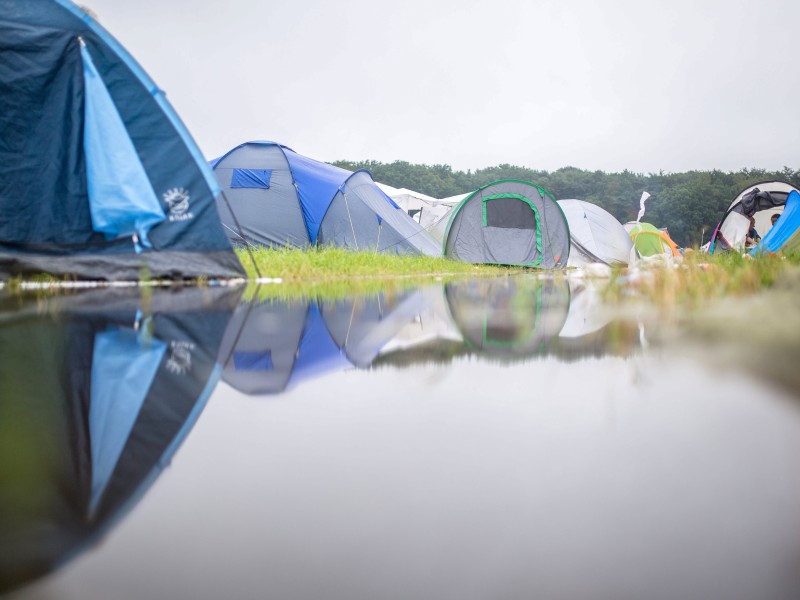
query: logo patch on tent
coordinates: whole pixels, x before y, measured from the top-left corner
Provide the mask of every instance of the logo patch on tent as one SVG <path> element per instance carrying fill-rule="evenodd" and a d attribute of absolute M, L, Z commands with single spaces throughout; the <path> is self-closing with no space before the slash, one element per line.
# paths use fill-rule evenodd
<path fill-rule="evenodd" d="M 178 375 L 182 375 L 190 371 L 192 366 L 192 353 L 195 348 L 195 344 L 188 342 L 172 341 L 169 346 L 170 354 L 166 362 L 166 368 L 171 372 Z"/>
<path fill-rule="evenodd" d="M 190 198 L 189 192 L 183 188 L 172 188 L 163 194 L 163 198 L 169 207 L 169 221 L 172 222 L 184 221 L 192 219 L 194 215 L 189 210 L 190 206 L 189 202 Z"/>

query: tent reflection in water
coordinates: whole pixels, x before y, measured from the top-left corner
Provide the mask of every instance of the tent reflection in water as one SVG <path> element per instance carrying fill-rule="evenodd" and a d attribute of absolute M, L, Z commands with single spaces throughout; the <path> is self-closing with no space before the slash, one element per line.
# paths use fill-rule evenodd
<path fill-rule="evenodd" d="M 452 319 L 460 330 L 467 344 L 485 354 L 508 358 L 523 357 L 541 354 L 546 350 L 548 343 L 558 335 L 567 319 L 570 301 L 569 286 L 564 278 L 540 279 L 533 277 L 500 278 L 450 282 L 445 285 L 445 294 Z"/>
<path fill-rule="evenodd" d="M 0 213 L 0 279 L 43 273 L 87 279 L 137 280 L 144 270 L 149 276 L 179 279 L 240 277 L 244 272 L 221 226 L 214 197 L 222 192 L 214 175 L 163 93 L 118 42 L 85 12 L 67 0 L 0 0 Z"/>
<path fill-rule="evenodd" d="M 152 290 L 152 297 L 140 299 L 136 290 L 104 290 L 48 300 L 46 306 L 24 306 L 21 311 L 16 297 L 0 300 L 0 457 L 0 590 L 10 589 L 51 571 L 82 549 L 89 547 L 142 495 L 166 465 L 198 417 L 220 374 L 215 356 L 240 293 L 234 290 L 185 288 L 178 291 Z"/>
<path fill-rule="evenodd" d="M 424 308 L 418 291 L 388 295 L 383 293 L 338 300 L 268 300 L 261 302 L 256 299 L 238 308 L 227 333 L 220 352 L 220 362 L 224 364 L 223 378 L 226 383 L 247 395 L 264 395 L 280 393 L 310 379 L 341 370 L 368 367 L 386 344 Z"/>

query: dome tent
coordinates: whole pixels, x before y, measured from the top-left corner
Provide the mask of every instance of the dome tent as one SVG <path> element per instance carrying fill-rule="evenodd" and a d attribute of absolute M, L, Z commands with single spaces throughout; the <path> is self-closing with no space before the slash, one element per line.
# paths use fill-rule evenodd
<path fill-rule="evenodd" d="M 680 256 L 680 253 L 675 243 L 670 237 L 667 232 L 660 229 L 649 223 L 648 222 L 627 222 L 624 227 L 627 231 L 639 256 L 646 258 L 662 255 L 672 257 Z"/>
<path fill-rule="evenodd" d="M 128 53 L 85 12 L 67 0 L 0 0 L 0 166 L 0 213 L 0 279 L 45 272 L 84 279 L 138 279 L 143 269 L 152 276 L 181 278 L 242 276 L 243 271 L 219 223 L 214 197 L 220 191 L 213 174 L 163 94 Z"/>
<path fill-rule="evenodd" d="M 632 241 L 621 223 L 612 215 L 597 205 L 577 199 L 566 199 L 557 201 L 567 220 L 569 227 L 571 244 L 568 265 L 577 267 L 593 263 L 600 263 L 608 265 L 628 265 Z"/>
<path fill-rule="evenodd" d="M 770 228 L 756 247 L 751 250 L 751 254 L 755 255 L 764 252 L 776 252 L 780 250 L 786 252 L 796 252 L 800 246 L 800 192 L 795 190 L 788 195 L 783 212 L 779 214 L 779 219 Z"/>
<path fill-rule="evenodd" d="M 711 241 L 708 248 L 709 253 L 719 252 L 734 249 L 738 251 L 744 249 L 746 237 L 750 226 L 749 218 L 753 217 L 755 221 L 755 228 L 762 235 L 766 234 L 771 228 L 771 216 L 782 212 L 790 193 L 799 191 L 789 183 L 778 181 L 766 181 L 754 184 L 741 191 L 732 202 L 711 237 Z M 786 227 L 788 220 L 784 220 L 782 227 Z"/>
<path fill-rule="evenodd" d="M 552 195 L 547 190 L 530 182 L 515 180 L 502 180 L 487 185 L 471 193 L 458 204 L 452 213 L 445 232 L 443 246 L 443 255 L 466 262 L 524 266 L 549 269 L 565 267 L 569 256 L 570 236 L 568 225 L 563 212 Z"/>
<path fill-rule="evenodd" d="M 356 250 L 374 250 L 385 253 L 439 255 L 438 245 L 423 229 L 379 189 L 366 170 L 352 172 L 302 156 L 285 146 L 272 142 L 256 141 L 241 144 L 211 163 L 227 200 L 218 200 L 220 214 L 231 241 L 236 244 L 253 243 L 265 246 L 290 246 L 299 247 L 331 245 Z"/>

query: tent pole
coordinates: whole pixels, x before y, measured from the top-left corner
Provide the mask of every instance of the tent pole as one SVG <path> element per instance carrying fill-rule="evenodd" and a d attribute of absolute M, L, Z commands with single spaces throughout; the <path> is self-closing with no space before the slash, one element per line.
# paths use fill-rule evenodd
<path fill-rule="evenodd" d="M 243 230 L 236 216 L 224 191 L 222 191 L 221 194 L 237 229 L 238 234 L 244 243 L 256 272 L 258 278 L 264 277 L 263 276 L 259 269 L 250 245 L 243 233 Z"/>
<path fill-rule="evenodd" d="M 357 251 L 359 251 L 358 243 L 356 237 L 353 224 L 351 215 L 349 209 L 349 204 L 347 198 L 347 194 L 345 190 L 342 190 L 342 192 L 345 202 L 349 222 L 351 226 L 351 230 L 353 234 L 354 242 Z"/>

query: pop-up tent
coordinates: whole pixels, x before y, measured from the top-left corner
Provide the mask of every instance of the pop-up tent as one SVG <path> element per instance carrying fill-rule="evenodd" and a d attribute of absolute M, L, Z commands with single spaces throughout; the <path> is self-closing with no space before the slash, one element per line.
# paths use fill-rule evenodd
<path fill-rule="evenodd" d="M 276 394 L 314 378 L 346 369 L 368 367 L 386 343 L 391 339 L 423 309 L 418 291 L 393 297 L 382 294 L 335 301 L 254 301 L 237 309 L 220 350 L 220 362 L 224 364 L 223 379 L 234 388 L 248 395 Z"/>
<path fill-rule="evenodd" d="M 545 189 L 530 182 L 511 180 L 505 180 L 489 184 L 471 193 L 458 204 L 451 214 L 444 237 L 443 252 L 446 256 L 467 262 L 538 267 L 546 269 L 563 268 L 567 265 L 570 246 L 569 228 L 563 212 L 552 195 Z"/>
<path fill-rule="evenodd" d="M 750 217 L 754 218 L 756 231 L 763 237 L 772 229 L 771 216 L 782 212 L 791 193 L 799 191 L 793 186 L 785 182 L 777 181 L 766 181 L 751 185 L 739 193 L 731 204 L 712 235 L 708 250 L 709 254 L 733 249 L 741 252 L 745 247 L 747 234 L 750 228 Z M 784 233 L 792 234 L 794 230 L 789 231 L 794 220 L 786 218 L 783 222 Z M 766 246 L 761 250 L 767 250 Z"/>
<path fill-rule="evenodd" d="M 767 232 L 757 246 L 751 250 L 751 254 L 755 255 L 762 252 L 790 251 L 795 252 L 800 248 L 800 192 L 794 190 L 788 195 L 784 209 L 775 223 Z"/>
<path fill-rule="evenodd" d="M 137 279 L 144 271 L 153 276 L 179 278 L 240 276 L 244 273 L 220 225 L 214 198 L 221 191 L 206 162 L 162 93 L 124 49 L 86 13 L 67 0 L 0 0 L 0 215 L 0 278 L 45 272 L 89 279 Z"/>
<path fill-rule="evenodd" d="M 630 237 L 639 256 L 645 258 L 657 256 L 677 257 L 681 254 L 676 244 L 670 237 L 667 232 L 660 229 L 649 223 L 641 222 L 628 222 L 624 226 Z"/>
<path fill-rule="evenodd" d="M 619 221 L 612 215 L 600 207 L 591 203 L 575 199 L 566 199 L 557 201 L 567 220 L 569 227 L 571 244 L 568 265 L 577 267 L 593 263 L 599 263 L 609 265 L 628 265 L 632 242 L 627 232 Z"/>
<path fill-rule="evenodd" d="M 145 303 L 135 289 L 104 289 L 41 300 L 21 304 L 18 296 L 0 299 L 0 474 L 0 593 L 47 573 L 100 540 L 147 489 L 165 467 L 198 418 L 220 374 L 215 356 L 240 292 L 228 287 L 200 288 L 186 286 L 178 290 L 155 290 Z"/>
<path fill-rule="evenodd" d="M 383 253 L 439 255 L 438 245 L 415 221 L 380 189 L 366 170 L 352 172 L 302 156 L 289 148 L 272 142 L 247 142 L 236 147 L 211 163 L 225 196 L 219 202 L 220 215 L 229 237 L 234 244 L 250 243 L 275 247 L 290 246 L 299 247 L 331 245 L 356 250 L 376 250 Z"/>

